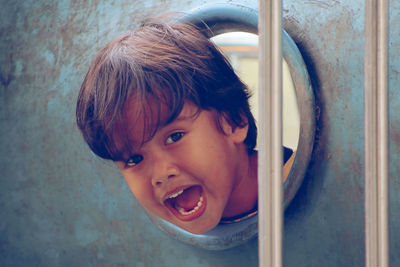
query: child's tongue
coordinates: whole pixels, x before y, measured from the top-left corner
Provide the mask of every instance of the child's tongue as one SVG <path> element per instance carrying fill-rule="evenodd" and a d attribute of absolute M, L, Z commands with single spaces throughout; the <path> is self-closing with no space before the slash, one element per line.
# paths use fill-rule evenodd
<path fill-rule="evenodd" d="M 183 193 L 176 198 L 176 204 L 181 207 L 188 211 L 192 209 L 197 206 L 198 203 L 202 193 L 202 190 L 200 186 L 192 186 L 192 187 L 185 189 Z"/>

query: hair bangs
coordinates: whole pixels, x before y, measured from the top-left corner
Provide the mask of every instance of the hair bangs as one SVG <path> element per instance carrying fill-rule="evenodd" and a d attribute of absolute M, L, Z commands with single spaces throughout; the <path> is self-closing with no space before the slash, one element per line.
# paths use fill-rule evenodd
<path fill-rule="evenodd" d="M 157 79 L 153 74 L 150 82 L 145 82 L 140 89 L 137 83 L 134 86 L 136 90 L 131 90 L 131 94 L 125 104 L 121 113 L 113 127 L 112 126 L 106 134 L 108 136 L 105 138 L 106 148 L 111 159 L 115 161 L 124 159 L 139 149 L 144 144 L 152 139 L 159 129 L 175 120 L 181 112 L 185 103 L 184 95 L 177 92 L 167 79 Z M 158 85 L 154 85 L 155 81 Z"/>

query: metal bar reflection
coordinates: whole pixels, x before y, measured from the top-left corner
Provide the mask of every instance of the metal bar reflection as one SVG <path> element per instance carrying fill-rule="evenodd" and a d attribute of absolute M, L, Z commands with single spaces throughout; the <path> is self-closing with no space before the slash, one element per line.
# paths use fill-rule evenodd
<path fill-rule="evenodd" d="M 265 1 L 259 1 L 259 46 L 260 50 L 259 61 L 260 85 L 259 96 L 260 128 L 258 188 L 259 202 L 259 265 L 264 267 L 271 266 L 278 267 L 282 266 L 282 224 L 283 220 L 282 193 L 282 89 L 281 28 L 281 0 L 267 0 Z"/>
<path fill-rule="evenodd" d="M 389 265 L 388 220 L 388 116 L 387 75 L 388 61 L 387 57 L 388 41 L 388 4 L 387 0 L 365 0 L 365 31 L 364 82 L 365 86 L 364 90 L 365 156 L 365 258 L 367 267 L 377 266 L 382 267 Z"/>

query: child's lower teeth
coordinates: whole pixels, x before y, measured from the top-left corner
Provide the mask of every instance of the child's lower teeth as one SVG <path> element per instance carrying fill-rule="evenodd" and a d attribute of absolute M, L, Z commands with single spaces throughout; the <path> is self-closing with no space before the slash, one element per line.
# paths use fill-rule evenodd
<path fill-rule="evenodd" d="M 189 215 L 193 213 L 199 209 L 202 205 L 203 199 L 203 197 L 201 196 L 197 204 L 192 210 L 187 211 L 186 212 L 184 208 L 178 206 L 174 207 L 179 211 L 180 214 L 185 215 Z"/>

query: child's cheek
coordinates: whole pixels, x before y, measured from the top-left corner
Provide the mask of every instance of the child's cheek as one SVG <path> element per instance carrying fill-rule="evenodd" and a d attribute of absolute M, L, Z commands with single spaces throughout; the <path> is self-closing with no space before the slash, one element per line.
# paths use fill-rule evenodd
<path fill-rule="evenodd" d="M 136 176 L 132 174 L 129 170 L 124 170 L 126 171 L 122 171 L 123 176 L 132 193 L 136 199 L 140 202 L 145 199 L 146 199 L 147 191 L 145 184 L 141 183 L 139 177 Z"/>

